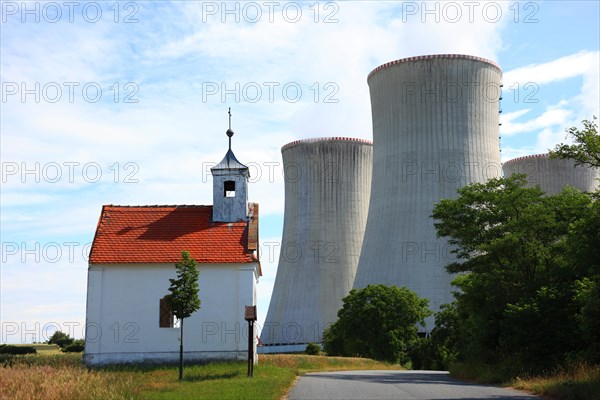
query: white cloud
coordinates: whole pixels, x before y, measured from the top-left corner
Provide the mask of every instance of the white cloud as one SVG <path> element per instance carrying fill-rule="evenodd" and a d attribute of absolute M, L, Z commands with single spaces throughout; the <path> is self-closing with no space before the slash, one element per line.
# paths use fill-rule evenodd
<path fill-rule="evenodd" d="M 560 126 L 564 125 L 571 115 L 571 111 L 563 108 L 553 107 L 548 109 L 542 114 L 534 118 L 524 122 L 514 122 L 515 119 L 527 114 L 530 110 L 522 110 L 509 114 L 505 117 L 502 118 L 502 124 L 501 133 L 506 136 L 514 135 L 518 133 L 527 132 L 551 126 Z"/>
<path fill-rule="evenodd" d="M 547 153 L 549 149 L 553 148 L 556 144 L 561 142 L 565 142 L 565 133 L 564 129 L 556 129 L 546 128 L 537 134 L 537 139 L 536 148 L 541 149 L 540 153 Z"/>
<path fill-rule="evenodd" d="M 517 149 L 503 146 L 503 160 L 510 154 L 510 158 L 530 154 L 545 153 L 559 143 L 568 143 L 571 139 L 566 137 L 565 129 L 572 126 L 579 126 L 583 119 L 589 119 L 594 115 L 598 115 L 600 98 L 600 52 L 582 51 L 541 64 L 536 64 L 518 68 L 505 73 L 503 79 L 504 83 L 505 97 L 510 97 L 514 95 L 513 90 L 521 90 L 521 102 L 525 103 L 522 96 L 526 94 L 524 88 L 526 84 L 533 85 L 529 89 L 535 88 L 535 103 L 527 103 L 528 107 L 502 115 L 501 134 L 505 137 L 517 136 L 528 137 L 534 135 L 532 140 Z M 547 105 L 543 108 L 538 105 L 549 104 L 548 99 L 551 94 L 549 90 L 541 90 L 540 87 L 545 86 L 575 78 L 581 79 L 581 84 L 578 91 L 573 94 L 565 95 L 561 93 L 556 93 L 554 99 L 561 98 L 554 104 Z"/>
<path fill-rule="evenodd" d="M 582 51 L 577 53 L 562 57 L 545 63 L 529 65 L 517 68 L 507 72 L 503 76 L 503 81 L 505 88 L 509 88 L 516 84 L 523 85 L 527 83 L 534 83 L 538 85 L 543 85 L 568 79 L 580 76 L 590 76 L 598 70 L 598 65 L 600 57 L 600 52 Z"/>
<path fill-rule="evenodd" d="M 600 64 L 599 60 L 600 56 L 600 52 L 597 52 L 593 63 L 587 67 L 588 69 L 583 77 L 583 82 L 580 95 L 576 99 L 579 104 L 581 104 L 580 111 L 580 119 L 589 119 L 593 116 L 600 116 Z"/>

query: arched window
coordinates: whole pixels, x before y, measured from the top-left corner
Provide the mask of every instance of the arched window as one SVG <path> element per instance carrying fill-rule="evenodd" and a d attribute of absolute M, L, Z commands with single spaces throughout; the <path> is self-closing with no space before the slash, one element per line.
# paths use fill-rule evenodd
<path fill-rule="evenodd" d="M 167 295 L 160 299 L 159 316 L 159 327 L 163 328 L 174 328 L 174 316 L 171 307 L 169 303 L 169 299 L 170 295 Z"/>

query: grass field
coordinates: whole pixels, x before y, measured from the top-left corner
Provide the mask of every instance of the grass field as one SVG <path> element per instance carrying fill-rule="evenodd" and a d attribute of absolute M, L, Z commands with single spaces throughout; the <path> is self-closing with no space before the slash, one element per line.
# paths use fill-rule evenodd
<path fill-rule="evenodd" d="M 178 370 L 177 366 L 159 367 L 127 366 L 115 366 L 88 371 L 81 363 L 81 354 L 51 354 L 48 348 L 46 354 L 40 353 L 35 355 L 19 356 L 14 360 L 12 367 L 7 365 L 0 367 L 0 399 L 195 399 L 212 399 L 216 398 L 233 399 L 279 399 L 287 393 L 297 376 L 306 372 L 361 369 L 400 369 L 399 366 L 382 363 L 367 359 L 298 355 L 260 355 L 259 364 L 255 366 L 253 379 L 247 378 L 246 373 L 247 364 L 243 362 L 228 362 L 186 366 L 183 383 L 178 382 Z"/>
<path fill-rule="evenodd" d="M 59 346 L 55 344 L 28 344 L 26 345 L 15 345 L 17 346 L 21 346 L 34 347 L 38 353 L 39 354 L 47 355 L 50 354 L 61 354 L 61 350 Z"/>

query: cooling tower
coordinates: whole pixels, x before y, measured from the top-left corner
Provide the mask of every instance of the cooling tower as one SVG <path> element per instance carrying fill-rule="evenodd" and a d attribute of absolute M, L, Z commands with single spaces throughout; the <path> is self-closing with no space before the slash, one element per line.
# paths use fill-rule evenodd
<path fill-rule="evenodd" d="M 598 178 L 600 178 L 600 169 L 583 166 L 576 167 L 573 160 L 552 159 L 546 154 L 538 154 L 513 159 L 505 162 L 502 167 L 505 178 L 517 173 L 522 173 L 527 175 L 527 186 L 532 187 L 539 186 L 542 191 L 549 195 L 558 194 L 566 185 L 571 186 L 585 192 L 594 192 L 598 187 Z"/>
<path fill-rule="evenodd" d="M 444 267 L 453 260 L 446 239 L 437 239 L 431 215 L 434 204 L 444 198 L 457 198 L 456 190 L 462 186 L 500 176 L 499 121 L 499 96 L 502 70 L 495 63 L 476 57 L 460 55 L 433 55 L 402 59 L 382 65 L 371 72 L 368 77 L 371 100 L 373 131 L 373 175 L 367 224 L 354 287 L 359 288 L 378 283 L 407 287 L 421 296 L 429 299 L 429 305 L 435 312 L 441 304 L 452 302 L 451 276 Z M 433 318 L 427 321 L 427 332 L 433 328 Z"/>
<path fill-rule="evenodd" d="M 369 199 L 372 165 L 372 144 L 368 141 L 346 138 L 324 138 L 295 141 L 282 147 L 285 183 L 285 208 L 282 244 L 276 278 L 268 312 L 261 334 L 262 352 L 277 352 L 304 351 L 308 342 L 321 342 L 323 328 L 337 320 L 337 312 L 353 284 L 366 224 Z"/>

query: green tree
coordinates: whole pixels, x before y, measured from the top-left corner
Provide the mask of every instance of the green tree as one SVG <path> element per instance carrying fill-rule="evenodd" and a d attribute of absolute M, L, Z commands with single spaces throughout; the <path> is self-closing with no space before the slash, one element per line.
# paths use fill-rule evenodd
<path fill-rule="evenodd" d="M 578 272 L 584 278 L 578 281 L 578 287 L 576 298 L 581 304 L 580 326 L 587 348 L 583 353 L 582 358 L 589 362 L 600 363 L 600 203 L 596 200 L 600 198 L 600 191 L 594 194 L 596 201 L 591 205 L 581 220 L 574 224 L 568 236 L 568 243 L 567 250 L 569 259 L 573 261 Z M 588 120 L 582 121 L 584 128 L 580 130 L 576 127 L 572 127 L 567 130 L 569 136 L 574 140 L 575 144 L 571 145 L 561 144 L 556 146 L 554 151 L 550 151 L 550 156 L 554 158 L 573 159 L 577 165 L 587 165 L 593 167 L 600 168 L 600 138 L 595 115 L 592 121 Z"/>
<path fill-rule="evenodd" d="M 600 136 L 597 129 L 596 117 L 594 115 L 593 120 L 582 120 L 584 128 L 580 129 L 573 127 L 567 129 L 567 137 L 571 137 L 575 143 L 571 145 L 565 144 L 556 145 L 554 149 L 549 152 L 551 158 L 573 159 L 576 165 L 586 165 L 596 167 L 600 167 Z"/>
<path fill-rule="evenodd" d="M 56 331 L 50 338 L 48 341 L 48 344 L 55 344 L 59 346 L 61 348 L 63 348 L 73 342 L 73 338 L 71 338 L 68 334 L 64 333 L 61 331 Z"/>
<path fill-rule="evenodd" d="M 444 199 L 435 205 L 433 213 L 438 236 L 448 238 L 458 259 L 446 267 L 450 273 L 461 273 L 452 283 L 460 289 L 455 294 L 456 304 L 440 317 L 439 341 L 453 344 L 457 357 L 467 360 L 489 363 L 503 362 L 530 370 L 541 369 L 561 362 L 569 353 L 579 351 L 583 344 L 580 318 L 582 310 L 581 302 L 576 300 L 582 291 L 581 279 L 589 275 L 589 268 L 577 265 L 575 253 L 582 251 L 582 241 L 589 244 L 589 252 L 597 254 L 597 246 L 583 235 L 573 231 L 578 227 L 589 234 L 590 225 L 584 223 L 595 203 L 593 196 L 568 188 L 554 196 L 546 196 L 537 188 L 526 188 L 524 175 L 515 175 L 506 179 L 494 179 L 482 184 L 473 184 L 459 189 L 457 199 Z"/>
<path fill-rule="evenodd" d="M 196 261 L 190 255 L 189 251 L 182 251 L 181 256 L 181 260 L 175 264 L 177 275 L 177 279 L 169 279 L 170 285 L 169 290 L 171 293 L 169 297 L 169 304 L 174 314 L 180 321 L 180 352 L 179 375 L 179 380 L 183 380 L 183 343 L 184 319 L 189 317 L 200 308 L 201 302 L 198 296 L 199 288 L 199 272 L 196 268 Z"/>
<path fill-rule="evenodd" d="M 391 362 L 406 363 L 409 359 L 409 352 L 418 340 L 417 334 L 418 330 L 417 324 L 423 324 L 425 318 L 432 314 L 428 307 L 428 300 L 419 297 L 409 289 L 377 284 L 359 290 L 353 289 L 343 300 L 343 306 L 338 312 L 338 321 L 325 330 L 323 337 L 324 350 L 329 355 L 358 356 Z"/>
<path fill-rule="evenodd" d="M 582 358 L 591 363 L 600 363 L 600 201 L 596 200 L 582 211 L 584 215 L 580 220 L 573 224 L 567 237 L 566 256 L 572 262 L 578 277 L 576 295 L 576 299 L 581 306 L 580 324 L 586 349 L 582 353 Z M 597 192 L 594 197 L 598 197 Z"/>

